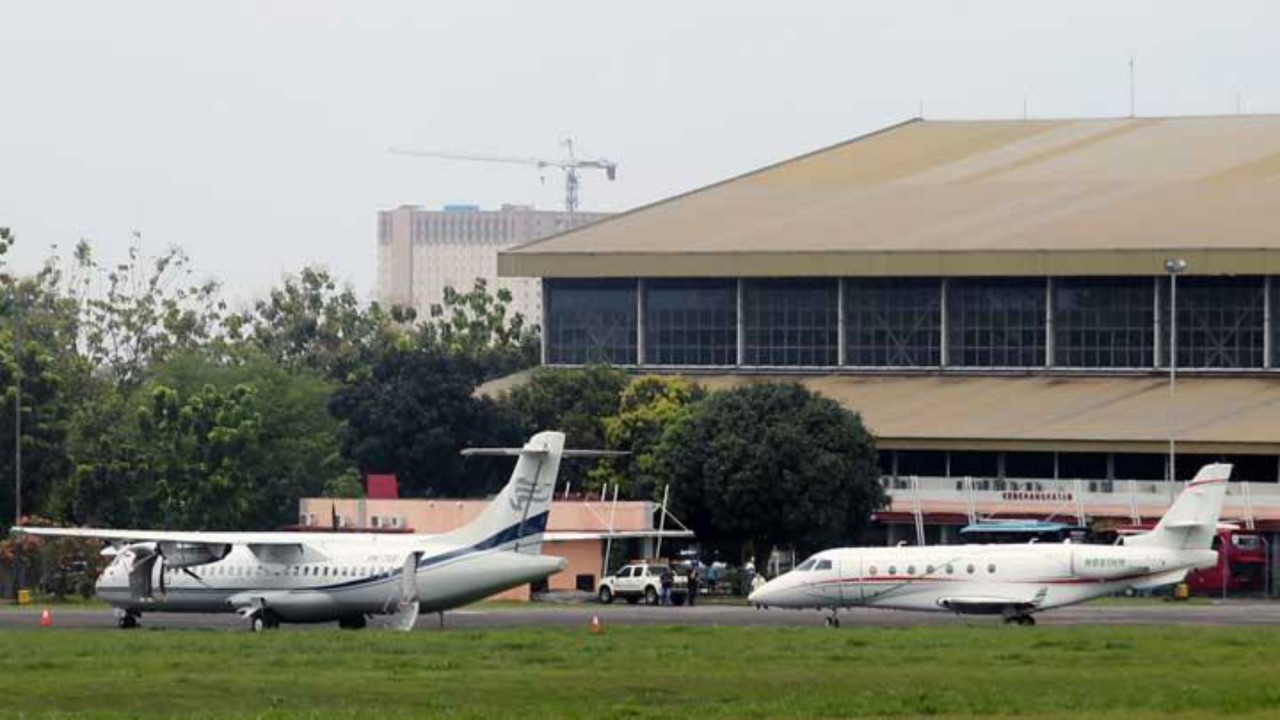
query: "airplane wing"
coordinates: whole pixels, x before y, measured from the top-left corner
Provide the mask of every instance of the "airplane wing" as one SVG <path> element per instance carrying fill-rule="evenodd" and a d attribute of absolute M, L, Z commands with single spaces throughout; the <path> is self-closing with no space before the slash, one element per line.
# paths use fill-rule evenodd
<path fill-rule="evenodd" d="M 1010 610 L 1015 611 L 1033 610 L 1039 607 L 1047 593 L 1047 589 L 1042 588 L 1034 593 L 1023 594 L 1019 593 L 1004 595 L 960 595 L 941 598 L 937 601 L 938 605 L 958 613 L 973 614 L 1000 614 Z"/>
<path fill-rule="evenodd" d="M 295 546 L 303 544 L 304 540 L 298 533 L 224 532 L 139 530 L 122 530 L 91 528 L 56 528 L 16 526 L 10 532 L 47 537 L 69 537 L 97 539 L 115 543 L 122 542 L 163 542 L 224 545 L 290 545 Z"/>

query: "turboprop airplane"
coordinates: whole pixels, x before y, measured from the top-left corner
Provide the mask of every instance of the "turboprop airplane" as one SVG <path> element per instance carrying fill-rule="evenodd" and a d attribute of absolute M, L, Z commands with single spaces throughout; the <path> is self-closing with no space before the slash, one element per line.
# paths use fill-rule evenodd
<path fill-rule="evenodd" d="M 1149 589 L 1182 581 L 1190 570 L 1216 566 L 1218 553 L 1211 549 L 1232 465 L 1212 464 L 1203 467 L 1151 531 L 1123 538 L 1114 545 L 1064 544 L 978 545 L 831 549 L 819 553 L 750 594 L 749 601 L 759 607 L 830 609 L 827 626 L 839 626 L 838 612 L 840 608 L 867 607 L 974 614 L 1002 615 L 1006 623 L 1035 625 L 1035 613 L 1130 589 Z"/>
<path fill-rule="evenodd" d="M 96 583 L 97 595 L 116 608 L 120 628 L 136 628 L 143 612 L 240 613 L 257 632 L 283 623 L 337 622 L 341 628 L 362 629 L 370 615 L 393 615 L 392 626 L 412 630 L 420 611 L 441 612 L 523 584 L 540 580 L 567 567 L 566 559 L 539 554 L 562 456 L 604 453 L 564 450 L 564 434 L 546 431 L 533 436 L 522 448 L 463 450 L 466 455 L 514 455 L 518 458 L 509 482 L 473 522 L 449 533 L 431 535 L 206 532 L 15 527 L 14 532 L 38 536 L 94 538 L 109 542 L 117 552 Z"/>

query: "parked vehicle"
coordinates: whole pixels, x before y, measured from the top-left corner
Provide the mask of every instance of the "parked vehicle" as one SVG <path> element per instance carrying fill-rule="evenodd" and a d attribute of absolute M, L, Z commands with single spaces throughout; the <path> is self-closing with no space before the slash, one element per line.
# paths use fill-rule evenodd
<path fill-rule="evenodd" d="M 661 596 L 661 578 L 663 573 L 669 566 L 661 564 L 641 562 L 629 564 L 601 581 L 597 593 L 600 602 L 608 604 L 616 598 L 624 599 L 630 604 L 635 604 L 642 600 L 647 604 L 657 605 Z M 683 605 L 687 597 L 687 577 L 675 571 L 671 593 L 671 602 L 675 605 Z"/>

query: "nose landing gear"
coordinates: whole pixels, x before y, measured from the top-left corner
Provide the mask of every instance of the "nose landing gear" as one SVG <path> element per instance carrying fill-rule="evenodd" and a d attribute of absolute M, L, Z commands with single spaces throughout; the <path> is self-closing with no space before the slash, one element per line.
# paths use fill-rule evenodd
<path fill-rule="evenodd" d="M 833 608 L 830 615 L 825 618 L 824 621 L 825 626 L 831 628 L 839 628 L 840 624 L 838 616 L 838 611 L 834 608 Z"/>
<path fill-rule="evenodd" d="M 131 611 L 118 612 L 117 617 L 118 626 L 122 629 L 134 629 L 140 626 L 140 613 L 130 610 Z"/>

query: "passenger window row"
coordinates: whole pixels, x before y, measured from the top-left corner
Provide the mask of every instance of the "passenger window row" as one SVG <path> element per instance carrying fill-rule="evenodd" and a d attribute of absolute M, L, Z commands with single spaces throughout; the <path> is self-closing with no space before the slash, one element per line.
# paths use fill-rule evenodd
<path fill-rule="evenodd" d="M 949 563 L 944 566 L 925 565 L 925 572 L 921 577 L 934 575 L 941 567 L 948 575 L 955 574 L 955 565 Z M 906 567 L 905 572 L 906 576 L 917 576 L 917 567 L 913 564 Z M 977 568 L 972 562 L 963 567 L 967 574 L 972 575 L 977 572 Z M 890 565 L 887 569 L 887 575 L 891 577 L 898 574 L 896 565 Z M 995 563 L 989 563 L 986 567 L 987 574 L 995 574 L 997 570 Z M 878 575 L 878 566 L 870 565 L 868 575 L 873 577 Z"/>

